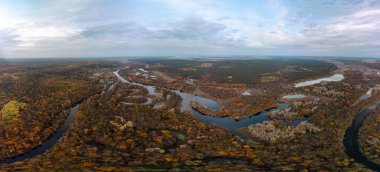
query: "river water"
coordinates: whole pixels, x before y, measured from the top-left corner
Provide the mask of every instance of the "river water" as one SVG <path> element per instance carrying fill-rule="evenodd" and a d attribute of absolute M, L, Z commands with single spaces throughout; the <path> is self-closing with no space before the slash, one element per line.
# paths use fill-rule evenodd
<path fill-rule="evenodd" d="M 13 163 L 14 162 L 23 161 L 25 160 L 44 153 L 45 152 L 49 149 L 53 147 L 64 134 L 69 128 L 69 125 L 73 122 L 75 118 L 75 114 L 76 114 L 78 110 L 80 105 L 79 104 L 71 108 L 69 115 L 66 119 L 63 125 L 62 125 L 45 141 L 40 145 L 37 147 L 26 153 L 15 156 L 11 158 L 5 159 L 0 161 L 0 165 L 5 164 Z"/>
<path fill-rule="evenodd" d="M 380 106 L 380 100 L 378 100 L 360 112 L 354 119 L 351 125 L 345 132 L 343 143 L 345 147 L 345 151 L 347 155 L 354 159 L 357 162 L 363 164 L 367 167 L 375 171 L 380 171 L 380 164 L 378 164 L 372 161 L 365 156 L 361 151 L 358 139 L 359 139 L 359 133 L 360 129 L 362 126 L 364 121 L 369 115 L 373 114 L 375 109 L 379 106 Z"/>
<path fill-rule="evenodd" d="M 237 121 L 236 121 L 230 117 L 221 118 L 203 115 L 198 112 L 194 110 L 190 107 L 190 101 L 193 100 L 204 106 L 213 110 L 217 110 L 220 109 L 219 104 L 212 100 L 197 96 L 187 93 L 176 90 L 172 90 L 181 96 L 182 100 L 181 104 L 181 108 L 184 108 L 190 111 L 194 118 L 198 120 L 207 124 L 214 125 L 219 127 L 226 128 L 234 134 L 239 136 L 246 140 L 251 141 L 243 135 L 236 131 L 239 128 L 247 127 L 250 125 L 272 120 L 272 119 L 266 116 L 267 113 L 271 111 L 281 109 L 287 107 L 287 104 L 282 103 L 276 108 L 266 111 L 261 112 L 257 115 Z M 28 152 L 9 158 L 0 161 L 0 165 L 23 161 L 42 154 L 54 146 L 69 128 L 70 124 L 74 121 L 76 114 L 79 108 L 80 104 L 79 104 L 71 108 L 69 115 L 66 119 L 63 125 L 62 125 L 45 141 L 42 144 Z M 119 70 L 113 72 L 118 79 L 123 83 L 133 84 L 136 85 L 141 86 L 148 90 L 149 95 L 155 95 L 155 86 L 151 86 L 138 83 L 134 83 L 127 80 L 118 74 Z M 301 122 L 307 120 L 307 117 L 302 119 L 294 120 L 288 125 L 296 125 Z M 103 94 L 105 90 L 109 90 L 112 89 L 113 85 L 106 89 L 101 93 Z"/>
<path fill-rule="evenodd" d="M 265 115 L 271 111 L 281 109 L 287 107 L 287 104 L 282 103 L 276 108 L 262 112 L 257 115 L 237 121 L 236 121 L 230 117 L 221 118 L 203 115 L 191 108 L 189 104 L 191 100 L 197 101 L 200 104 L 214 110 L 218 110 L 220 107 L 215 101 L 198 96 L 176 90 L 172 90 L 182 97 L 181 107 L 189 110 L 194 117 L 196 119 L 207 124 L 229 129 L 234 134 L 248 141 L 251 141 L 243 135 L 236 131 L 238 128 L 247 127 L 252 124 L 273 120 Z M 345 132 L 344 140 L 344 144 L 346 152 L 350 157 L 354 158 L 357 162 L 361 163 L 374 170 L 380 170 L 380 165 L 371 161 L 361 153 L 358 141 L 358 137 L 359 129 L 367 116 L 373 113 L 374 110 L 380 105 L 380 101 L 377 101 L 371 105 L 357 115 L 352 124 Z M 42 154 L 54 146 L 69 128 L 69 125 L 73 122 L 80 105 L 79 104 L 71 108 L 69 115 L 63 124 L 44 142 L 39 146 L 26 153 L 0 161 L 0 165 L 12 163 L 25 160 L 33 157 Z M 142 86 L 148 90 L 149 95 L 155 95 L 155 86 L 151 86 L 138 83 L 133 83 L 126 80 L 118 74 L 119 70 L 113 72 L 117 78 L 122 82 Z M 307 118 L 291 121 L 290 125 L 296 125 L 301 122 L 307 120 Z M 369 96 L 372 92 L 371 88 L 367 93 Z M 312 82 L 310 82 L 302 85 L 306 86 Z M 296 95 L 297 99 L 300 95 Z M 289 97 L 293 99 L 293 96 Z"/>
<path fill-rule="evenodd" d="M 223 118 L 204 115 L 194 110 L 190 106 L 190 101 L 195 101 L 204 106 L 210 109 L 214 110 L 218 110 L 221 108 L 219 104 L 213 100 L 198 96 L 193 95 L 188 93 L 177 90 L 171 90 L 178 94 L 182 99 L 181 108 L 189 110 L 195 119 L 209 125 L 215 125 L 219 127 L 228 129 L 234 134 L 246 140 L 250 140 L 247 137 L 239 133 L 236 129 L 247 127 L 252 124 L 261 123 L 265 121 L 271 121 L 272 119 L 267 116 L 267 113 L 273 111 L 286 108 L 288 104 L 282 103 L 276 108 L 271 109 L 266 111 L 262 111 L 262 112 L 256 115 L 246 118 L 237 121 L 230 117 L 225 117 Z M 148 89 L 150 95 L 153 95 L 155 92 L 155 86 L 146 85 L 138 83 L 131 82 L 127 80 L 118 74 L 119 70 L 113 72 L 117 78 L 122 82 L 141 86 Z M 287 124 L 292 125 L 296 125 L 303 121 L 309 119 L 307 118 L 300 119 L 294 120 Z"/>

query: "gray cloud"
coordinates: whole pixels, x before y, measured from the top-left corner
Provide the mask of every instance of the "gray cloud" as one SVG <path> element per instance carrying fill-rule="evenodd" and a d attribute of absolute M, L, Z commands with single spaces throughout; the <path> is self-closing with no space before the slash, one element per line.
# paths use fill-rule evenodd
<path fill-rule="evenodd" d="M 168 38 L 172 37 L 173 38 L 187 40 L 187 39 L 204 40 L 209 40 L 218 39 L 223 35 L 218 35 L 222 32 L 225 31 L 226 27 L 225 25 L 218 23 L 206 21 L 206 20 L 198 18 L 185 18 L 185 19 L 179 22 L 173 23 L 170 29 L 159 30 L 157 31 L 158 35 L 155 35 L 161 38 Z"/>
<path fill-rule="evenodd" d="M 235 53 L 258 52 L 270 54 L 293 53 L 298 53 L 318 55 L 318 51 L 331 52 L 333 56 L 337 48 L 348 54 L 352 51 L 358 49 L 375 54 L 380 54 L 380 20 L 380 0 L 334 0 L 300 1 L 269 1 L 260 5 L 253 6 L 237 4 L 237 7 L 230 8 L 229 4 L 234 2 L 215 0 L 204 1 L 158 0 L 151 1 L 139 0 L 117 1 L 113 2 L 98 0 L 66 0 L 64 1 L 48 1 L 22 10 L 24 16 L 10 15 L 16 10 L 10 10 L 7 20 L 0 20 L 0 45 L 4 52 L 16 50 L 27 55 L 32 53 L 45 55 L 48 50 L 52 54 L 58 54 L 77 51 L 79 55 L 86 53 L 107 55 L 112 51 L 103 51 L 108 49 L 123 55 L 126 50 L 140 56 L 151 50 L 150 54 L 159 53 L 163 55 L 178 54 L 197 51 L 211 53 L 231 53 L 233 48 Z"/>
<path fill-rule="evenodd" d="M 87 28 L 80 33 L 80 36 L 88 38 L 110 37 L 116 38 L 127 37 L 149 37 L 152 33 L 152 31 L 147 29 L 146 27 L 130 22 L 117 22 L 119 23 L 114 23 L 102 25 L 98 25 L 90 27 Z"/>
<path fill-rule="evenodd" d="M 17 39 L 17 35 L 14 34 L 11 30 L 7 29 L 2 29 L 4 30 L 0 30 L 0 45 L 5 46 L 11 45 L 16 43 L 20 41 L 15 40 Z"/>
<path fill-rule="evenodd" d="M 225 25 L 220 23 L 213 22 L 207 21 L 201 18 L 185 18 L 177 22 L 167 23 L 165 29 L 153 29 L 134 22 L 121 22 L 113 23 L 105 25 L 98 25 L 86 28 L 80 34 L 78 38 L 91 38 L 98 39 L 98 38 L 126 40 L 131 39 L 158 40 L 172 40 L 197 41 L 211 42 L 217 44 L 225 44 L 229 42 L 236 42 L 236 40 L 231 38 L 231 34 L 235 33 L 237 31 L 229 31 Z"/>

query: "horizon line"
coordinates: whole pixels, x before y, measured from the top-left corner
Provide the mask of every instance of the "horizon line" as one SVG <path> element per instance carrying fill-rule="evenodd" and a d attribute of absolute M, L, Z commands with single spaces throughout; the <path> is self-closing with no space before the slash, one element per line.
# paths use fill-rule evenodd
<path fill-rule="evenodd" d="M 369 58 L 380 59 L 380 57 L 368 56 L 344 56 L 324 55 L 320 56 L 306 55 L 195 55 L 197 56 L 191 55 L 180 55 L 182 56 L 174 55 L 159 55 L 155 56 L 149 55 L 135 55 L 131 56 L 56 56 L 46 57 L 48 56 L 42 57 L 0 57 L 0 59 L 54 59 L 58 58 L 73 59 L 85 58 L 89 59 L 94 58 L 194 58 L 192 59 L 201 58 L 227 58 L 229 57 L 234 58 L 238 57 L 242 58 L 251 58 L 270 57 L 305 57 L 305 58 L 309 57 L 330 58 Z"/>

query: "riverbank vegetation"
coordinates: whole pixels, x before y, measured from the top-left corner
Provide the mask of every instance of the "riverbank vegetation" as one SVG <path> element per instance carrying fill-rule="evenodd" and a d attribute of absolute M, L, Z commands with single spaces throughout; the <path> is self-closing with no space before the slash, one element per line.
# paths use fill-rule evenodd
<path fill-rule="evenodd" d="M 196 106 L 199 111 L 207 115 L 206 111 L 212 116 L 217 116 L 221 117 L 230 116 L 237 120 L 249 117 L 263 111 L 277 106 L 276 98 L 288 87 L 286 85 L 298 80 L 327 74 L 336 69 L 336 65 L 322 61 L 305 59 L 289 59 L 273 58 L 271 59 L 228 60 L 190 60 L 144 59 L 129 65 L 129 69 L 122 71 L 121 74 L 130 80 L 140 83 L 184 91 L 212 99 L 221 103 L 222 109 L 217 112 Z M 156 74 L 154 78 L 150 77 L 151 74 Z"/>
<path fill-rule="evenodd" d="M 318 98 L 304 98 L 300 100 L 289 100 L 285 102 L 288 104 L 288 107 L 270 112 L 267 116 L 274 119 L 281 120 L 288 122 L 290 122 L 297 119 L 301 119 L 307 117 L 308 117 L 316 112 L 318 108 L 322 107 L 318 106 L 320 103 L 320 99 Z"/>
<path fill-rule="evenodd" d="M 310 96 L 302 100 L 288 101 L 290 109 L 301 116 L 309 116 L 308 120 L 292 127 L 278 121 L 289 118 L 285 115 L 278 115 L 274 121 L 250 126 L 251 137 L 261 140 L 264 144 L 254 144 L 238 137 L 228 130 L 214 125 L 208 125 L 198 120 L 186 110 L 180 111 L 181 98 L 166 84 L 175 80 L 184 86 L 172 84 L 173 87 L 207 94 L 214 87 L 228 86 L 230 90 L 235 90 L 237 98 L 232 91 L 225 97 L 216 95 L 225 93 L 219 90 L 208 96 L 213 97 L 224 106 L 237 112 L 241 109 L 251 112 L 277 104 L 278 97 L 284 93 L 282 89 L 290 87 L 282 78 L 289 81 L 299 77 L 304 69 L 296 65 L 298 62 L 293 61 L 291 67 L 281 67 L 277 70 L 271 70 L 266 76 L 279 75 L 279 81 L 274 77 L 265 77 L 264 85 L 262 76 L 257 77 L 258 86 L 248 91 L 253 95 L 241 95 L 252 83 L 251 75 L 247 76 L 245 83 L 238 80 L 225 83 L 207 82 L 214 84 L 206 89 L 199 89 L 195 86 L 206 80 L 207 76 L 197 79 L 178 77 L 164 70 L 157 74 L 161 64 L 153 62 L 148 65 L 137 63 L 126 63 L 115 61 L 83 61 L 78 62 L 36 63 L 26 67 L 21 64 L 0 69 L 0 105 L 5 118 L 11 117 L 19 121 L 10 126 L 0 124 L 0 158 L 4 159 L 29 150 L 41 143 L 63 122 L 68 113 L 68 109 L 79 102 L 83 101 L 73 123 L 68 131 L 56 145 L 45 153 L 21 162 L 1 165 L 4 171 L 14 170 L 37 171 L 41 169 L 49 171 L 176 171 L 210 171 L 214 170 L 227 171 L 366 171 L 367 169 L 357 164 L 345 154 L 342 142 L 345 129 L 351 124 L 352 120 L 361 109 L 380 97 L 376 90 L 371 98 L 355 104 L 358 97 L 380 81 L 375 76 L 364 76 L 362 72 L 348 71 L 344 73 L 345 79 L 340 82 L 323 83 L 308 87 L 291 88 L 290 91 Z M 215 68 L 227 71 L 243 62 L 239 61 L 230 65 L 224 62 L 194 62 L 189 66 L 186 62 L 178 62 L 182 71 L 206 71 Z M 130 70 L 120 70 L 120 74 L 127 79 L 153 85 L 164 83 L 165 87 L 158 87 L 154 95 L 150 95 L 148 91 L 140 86 L 119 82 L 112 72 L 117 68 L 124 69 L 127 65 Z M 331 65 L 313 66 L 316 62 L 306 62 L 313 74 L 306 72 L 308 76 L 331 72 Z M 270 62 L 260 60 L 255 62 L 263 65 Z M 294 73 L 289 78 L 283 77 L 284 73 Z M 328 94 L 320 89 L 334 90 Z"/>
<path fill-rule="evenodd" d="M 196 120 L 187 112 L 179 114 L 165 108 L 159 109 L 154 109 L 149 105 L 126 105 L 122 103 L 118 93 L 124 89 L 116 86 L 114 91 L 107 92 L 102 95 L 98 94 L 93 96 L 82 104 L 71 129 L 58 144 L 45 154 L 23 162 L 3 166 L 2 169 L 35 170 L 41 168 L 53 170 L 95 170 L 99 171 L 116 170 L 126 171 L 169 170 L 181 169 L 186 170 L 209 170 L 217 168 L 221 170 L 300 170 L 305 169 L 346 170 L 354 168 L 342 153 L 339 157 L 343 159 L 337 159 L 336 152 L 315 152 L 315 148 L 323 143 L 325 136 L 317 134 L 305 135 L 296 135 L 292 140 L 279 140 L 276 144 L 264 145 L 255 145 L 233 136 L 228 130 L 204 124 Z M 321 140 L 314 144 L 307 143 L 310 139 L 314 141 Z M 331 157 L 335 157 L 335 161 L 331 162 Z M 325 146 L 330 147 L 335 144 Z"/>
<path fill-rule="evenodd" d="M 246 118 L 251 116 L 259 114 L 260 112 L 268 110 L 277 107 L 277 103 L 274 101 L 270 102 L 266 102 L 264 98 L 259 104 L 259 101 L 257 101 L 256 97 L 249 97 L 254 99 L 247 99 L 247 97 L 241 97 L 244 99 L 239 99 L 227 104 L 222 108 L 219 110 L 212 110 L 208 108 L 203 106 L 197 102 L 196 101 L 192 101 L 190 102 L 190 106 L 195 110 L 199 112 L 204 115 L 212 116 L 217 117 L 225 117 L 230 116 L 234 119 L 237 120 L 241 120 L 242 118 Z"/>
<path fill-rule="evenodd" d="M 52 62 L 46 62 L 44 61 L 35 66 L 23 62 L 13 63 L 9 66 L 5 66 L 0 74 L 0 95 L 2 95 L 0 102 L 1 109 L 0 142 L 0 159 L 8 158 L 29 151 L 40 144 L 49 137 L 64 120 L 68 114 L 68 110 L 76 104 L 93 94 L 100 92 L 102 88 L 98 80 L 89 78 L 81 74 L 81 71 L 90 72 L 94 64 L 80 64 L 74 63 L 71 65 L 77 65 L 68 67 L 65 63 L 59 64 Z"/>
<path fill-rule="evenodd" d="M 264 141 L 271 144 L 275 143 L 279 139 L 283 140 L 292 139 L 298 134 L 307 134 L 305 133 L 313 134 L 322 130 L 310 123 L 304 121 L 299 124 L 295 126 L 282 125 L 279 121 L 265 121 L 265 122 L 249 126 L 248 129 L 251 135 L 252 135 L 258 138 L 259 140 Z"/>
<path fill-rule="evenodd" d="M 374 162 L 380 164 L 380 109 L 377 109 L 375 113 L 367 118 L 363 124 L 363 126 L 360 130 L 359 137 L 359 142 L 361 149 L 361 150 L 365 155 L 367 157 Z"/>

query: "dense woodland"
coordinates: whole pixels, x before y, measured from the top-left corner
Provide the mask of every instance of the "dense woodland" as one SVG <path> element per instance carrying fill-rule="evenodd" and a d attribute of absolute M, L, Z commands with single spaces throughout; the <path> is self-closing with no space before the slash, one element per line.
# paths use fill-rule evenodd
<path fill-rule="evenodd" d="M 58 170 L 90 169 L 95 170 L 134 170 L 173 169 L 177 168 L 186 169 L 200 169 L 208 168 L 213 169 L 217 164 L 219 169 L 241 169 L 252 170 L 257 169 L 288 170 L 305 169 L 303 168 L 332 170 L 358 168 L 350 165 L 351 161 L 346 157 L 338 142 L 326 141 L 326 137 L 331 137 L 331 130 L 322 134 L 303 135 L 287 141 L 282 141 L 276 144 L 266 145 L 254 145 L 243 141 L 231 135 L 227 130 L 205 125 L 193 119 L 190 114 L 185 113 L 180 115 L 167 111 L 167 109 L 155 110 L 146 105 L 124 105 L 118 101 L 118 96 L 110 91 L 102 96 L 98 94 L 85 101 L 77 115 L 75 123 L 70 131 L 60 143 L 45 155 L 20 163 L 7 166 L 7 168 L 24 169 L 42 168 L 36 164 L 41 164 L 43 168 Z M 322 145 L 329 147 L 328 151 L 319 147 L 319 151 L 312 150 Z M 340 123 L 327 120 L 326 125 Z M 54 157 L 54 162 L 49 161 Z M 336 160 L 331 162 L 331 158 Z M 224 161 L 229 162 L 224 165 Z"/>
<path fill-rule="evenodd" d="M 326 74 L 336 69 L 336 66 L 330 63 L 315 60 L 301 59 L 294 59 L 275 58 L 271 59 L 240 60 L 224 60 L 216 61 L 194 60 L 139 60 L 163 71 L 174 76 L 188 77 L 200 80 L 214 81 L 220 83 L 234 83 L 255 85 L 261 83 L 261 78 L 270 73 L 287 80 L 291 82 L 297 80 L 309 77 L 317 76 L 322 74 Z"/>
<path fill-rule="evenodd" d="M 101 92 L 102 86 L 96 81 L 89 78 L 83 74 L 93 67 L 91 63 L 66 68 L 65 63 L 55 67 L 56 63 L 44 62 L 37 63 L 38 68 L 29 64 L 14 62 L 14 64 L 8 67 L 2 68 L 2 75 L 0 75 L 0 95 L 2 95 L 0 102 L 0 106 L 3 107 L 1 113 L 0 140 L 3 144 L 0 145 L 0 159 L 7 158 L 23 153 L 37 146 L 51 135 L 59 125 L 61 125 L 68 114 L 68 110 L 75 105 L 93 94 Z M 6 71 L 3 69 L 11 69 Z"/>
<path fill-rule="evenodd" d="M 63 121 L 68 114 L 68 109 L 81 102 L 80 108 L 70 129 L 54 147 L 45 153 L 22 162 L 1 165 L 2 170 L 20 170 L 73 171 L 77 170 L 102 171 L 157 171 L 176 170 L 199 171 L 311 171 L 366 171 L 366 168 L 356 163 L 345 154 L 342 142 L 344 131 L 351 123 L 356 114 L 364 107 L 380 97 L 377 91 L 371 98 L 355 104 L 356 99 L 370 87 L 379 84 L 378 78 L 363 77 L 362 73 L 349 71 L 344 73 L 345 79 L 340 83 L 319 84 L 309 88 L 298 88 L 297 92 L 321 97 L 321 103 L 312 106 L 319 106 L 310 116 L 308 123 L 312 124 L 312 132 L 295 132 L 291 136 L 260 144 L 254 144 L 243 140 L 225 129 L 212 125 L 207 125 L 195 119 L 186 111 L 178 111 L 180 97 L 165 88 L 158 89 L 155 96 L 148 95 L 148 91 L 141 87 L 119 82 L 112 72 L 117 68 L 124 68 L 126 64 L 115 61 L 84 61 L 70 61 L 57 63 L 49 61 L 26 65 L 21 62 L 0 69 L 0 98 L 2 124 L 0 128 L 1 150 L 0 158 L 4 159 L 27 151 L 44 141 Z M 261 103 L 266 100 L 276 100 L 261 89 L 260 93 L 269 97 L 264 99 L 255 99 L 249 96 L 239 96 L 235 102 L 254 102 Z M 322 63 L 321 67 L 314 70 L 327 69 L 322 73 L 329 73 L 334 67 Z M 330 94 L 317 94 L 322 87 L 337 91 Z M 288 128 L 279 123 L 274 123 L 280 128 Z M 342 98 L 338 92 L 345 93 Z M 315 62 L 305 63 L 311 66 Z M 132 78 L 131 74 L 122 74 Z M 202 68 L 211 66 L 207 63 Z M 155 107 L 161 102 L 163 106 Z"/>

